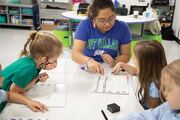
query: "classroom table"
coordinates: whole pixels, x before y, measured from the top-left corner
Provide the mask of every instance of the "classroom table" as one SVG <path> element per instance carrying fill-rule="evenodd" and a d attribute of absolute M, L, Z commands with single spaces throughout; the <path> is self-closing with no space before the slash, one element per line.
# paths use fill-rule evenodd
<path fill-rule="evenodd" d="M 13 103 L 8 103 L 7 105 L 3 111 L 0 115 L 0 120 L 16 120 L 12 118 L 34 118 L 33 120 L 37 120 L 36 118 L 42 118 L 38 120 L 105 120 L 101 112 L 101 110 L 105 110 L 104 111 L 109 119 L 109 120 L 118 117 L 123 117 L 131 112 L 133 112 L 142 111 L 143 109 L 139 102 L 138 101 L 132 88 L 131 84 L 130 83 L 128 87 L 129 89 L 129 94 L 127 95 L 112 94 L 94 93 L 91 92 L 94 80 L 93 77 L 98 75 L 96 73 L 92 73 L 81 69 L 79 65 L 72 61 L 68 52 L 66 52 L 66 57 L 63 57 L 58 60 L 58 66 L 55 72 L 61 71 L 61 75 L 62 74 L 66 75 L 65 80 L 68 88 L 67 93 L 67 97 L 66 101 L 65 106 L 61 107 L 50 107 L 48 112 L 42 113 L 38 112 L 38 113 L 33 112 L 28 108 L 23 105 L 21 105 Z M 108 111 L 107 109 L 107 105 L 112 103 L 116 103 L 121 107 L 119 112 L 113 114 Z M 108 65 L 104 64 L 103 64 L 106 73 L 110 71 L 111 71 L 111 69 Z M 26 119 L 17 119 L 20 120 L 28 120 Z M 51 72 L 48 73 L 51 74 Z"/>
<path fill-rule="evenodd" d="M 157 18 L 153 18 L 152 16 L 152 18 L 148 18 L 141 15 L 140 15 L 136 18 L 133 17 L 133 15 L 129 15 L 125 16 L 116 15 L 116 19 L 124 22 L 128 24 L 135 24 L 144 23 L 151 22 L 157 20 Z M 87 16 L 83 15 L 77 15 L 77 12 L 75 11 L 69 11 L 67 12 L 63 12 L 62 15 L 63 16 L 70 19 L 75 20 L 83 20 L 87 18 Z"/>

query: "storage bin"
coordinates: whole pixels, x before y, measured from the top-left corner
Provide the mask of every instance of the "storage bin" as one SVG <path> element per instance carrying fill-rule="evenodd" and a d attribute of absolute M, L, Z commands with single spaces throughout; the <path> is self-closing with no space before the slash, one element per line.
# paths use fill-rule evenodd
<path fill-rule="evenodd" d="M 72 4 L 79 3 L 83 2 L 83 0 L 72 0 Z"/>
<path fill-rule="evenodd" d="M 8 3 L 17 4 L 21 4 L 20 0 L 8 0 Z"/>
<path fill-rule="evenodd" d="M 69 26 L 65 25 L 60 25 L 62 26 L 57 26 L 53 31 L 54 35 L 62 42 L 64 47 L 70 47 L 71 45 L 71 38 L 70 40 L 71 36 L 71 35 L 69 31 Z"/>
<path fill-rule="evenodd" d="M 7 0 L 0 0 L 1 5 L 2 4 L 6 4 L 7 2 Z"/>
<path fill-rule="evenodd" d="M 131 37 L 132 35 L 131 44 L 131 57 L 134 58 L 134 48 L 137 42 L 142 41 L 142 40 L 141 36 L 140 36 L 136 34 L 132 34 Z"/>
<path fill-rule="evenodd" d="M 29 19 L 27 18 L 22 20 L 22 24 L 31 25 L 33 25 L 33 19 Z"/>
<path fill-rule="evenodd" d="M 10 7 L 9 10 L 9 14 L 11 14 L 15 15 L 20 13 L 20 11 L 18 7 Z"/>
<path fill-rule="evenodd" d="M 6 7 L 4 6 L 0 6 L 0 13 L 6 13 Z"/>
<path fill-rule="evenodd" d="M 32 5 L 32 0 L 20 0 L 21 4 L 30 5 Z"/>
<path fill-rule="evenodd" d="M 22 14 L 34 15 L 33 14 L 32 8 L 22 8 L 22 12 L 21 10 Z"/>
<path fill-rule="evenodd" d="M 143 35 L 143 39 L 146 40 L 155 40 L 159 42 L 160 43 L 162 43 L 162 35 L 161 34 L 157 35 L 150 34 L 144 33 Z"/>
<path fill-rule="evenodd" d="M 6 16 L 4 15 L 0 15 L 0 23 L 6 23 Z"/>

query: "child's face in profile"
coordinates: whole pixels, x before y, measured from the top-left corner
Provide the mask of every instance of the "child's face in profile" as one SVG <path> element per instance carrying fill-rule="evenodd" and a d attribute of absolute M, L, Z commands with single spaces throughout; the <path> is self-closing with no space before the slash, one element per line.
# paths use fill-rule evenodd
<path fill-rule="evenodd" d="M 169 104 L 171 109 L 176 110 L 180 110 L 180 92 L 179 94 L 180 90 L 180 85 L 177 85 L 173 79 L 168 75 L 167 76 L 166 74 L 165 79 L 162 84 L 164 84 L 164 92 L 163 92 L 165 97 Z"/>
<path fill-rule="evenodd" d="M 58 55 L 54 57 L 49 59 L 48 62 L 47 67 L 46 65 L 46 70 L 51 70 L 55 68 L 56 68 L 57 64 L 57 60 L 59 57 L 59 55 Z"/>

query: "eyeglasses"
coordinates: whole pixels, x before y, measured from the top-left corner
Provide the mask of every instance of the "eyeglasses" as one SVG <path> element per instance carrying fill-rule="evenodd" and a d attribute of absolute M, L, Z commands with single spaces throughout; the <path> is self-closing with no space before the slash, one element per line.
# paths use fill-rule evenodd
<path fill-rule="evenodd" d="M 53 62 L 47 61 L 46 65 L 47 64 L 48 65 L 49 64 L 53 64 L 57 63 L 57 60 Z"/>
<path fill-rule="evenodd" d="M 97 19 L 97 23 L 98 22 L 102 25 L 106 25 L 107 22 L 112 25 L 113 24 L 115 23 L 116 17 L 117 16 L 112 15 L 114 16 L 109 17 L 106 21 L 106 19 Z"/>

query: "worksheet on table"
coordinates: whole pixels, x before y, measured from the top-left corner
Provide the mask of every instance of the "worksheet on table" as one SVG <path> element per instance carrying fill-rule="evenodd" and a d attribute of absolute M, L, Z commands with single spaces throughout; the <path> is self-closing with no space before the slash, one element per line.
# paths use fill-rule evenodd
<path fill-rule="evenodd" d="M 65 107 L 67 96 L 67 84 L 47 84 L 39 83 L 35 85 L 26 93 L 26 96 L 32 99 L 40 102 L 44 104 L 49 107 Z"/>
<path fill-rule="evenodd" d="M 98 93 L 113 94 L 119 94 L 128 95 L 129 93 L 129 80 L 130 80 L 132 76 L 126 73 L 120 73 L 122 74 L 114 75 L 112 74 L 108 74 L 101 76 L 100 75 L 96 77 L 95 78 L 93 86 L 93 88 L 92 92 L 94 93 Z"/>

